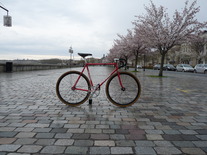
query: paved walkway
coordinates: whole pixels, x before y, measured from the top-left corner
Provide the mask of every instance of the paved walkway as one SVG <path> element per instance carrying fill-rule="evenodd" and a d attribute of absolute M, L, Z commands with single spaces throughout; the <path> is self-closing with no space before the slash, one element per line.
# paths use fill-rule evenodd
<path fill-rule="evenodd" d="M 198 155 L 207 154 L 207 76 L 184 73 L 169 72 L 165 72 L 166 78 L 161 78 L 151 77 L 147 75 L 158 75 L 157 71 L 149 71 L 136 73 L 142 85 L 142 93 L 140 98 L 137 103 L 130 107 L 126 108 L 120 108 L 113 105 L 106 99 L 104 89 L 102 89 L 101 95 L 94 99 L 92 107 L 85 103 L 77 107 L 70 107 L 61 103 L 56 96 L 55 91 L 55 85 L 59 76 L 67 70 L 62 69 L 60 70 L 39 71 L 31 72 L 5 73 L 0 73 L 0 155 L 8 154 L 12 155 L 25 154 L 23 155 L 36 154 L 136 154 L 140 155 L 173 154 L 191 154 Z M 98 80 L 102 78 L 104 73 L 108 72 L 107 68 L 101 67 L 102 71 L 100 73 L 100 68 L 93 67 L 92 69 L 101 74 L 95 77 Z"/>

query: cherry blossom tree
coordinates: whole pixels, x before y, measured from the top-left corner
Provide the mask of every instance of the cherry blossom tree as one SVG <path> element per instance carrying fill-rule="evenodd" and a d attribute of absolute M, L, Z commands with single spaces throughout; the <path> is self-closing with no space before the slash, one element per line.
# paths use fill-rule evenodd
<path fill-rule="evenodd" d="M 194 35 L 190 41 L 190 45 L 194 52 L 195 52 L 197 59 L 197 63 L 200 63 L 201 59 L 204 55 L 204 48 L 207 43 L 207 39 L 202 35 L 207 32 L 205 30 L 204 32 Z"/>
<path fill-rule="evenodd" d="M 118 35 L 119 39 L 116 39 L 115 42 L 117 48 L 119 52 L 120 58 L 124 58 L 126 61 L 127 62 L 129 61 L 127 60 L 131 57 L 131 53 L 129 52 L 130 50 L 129 46 L 128 41 L 125 37 L 119 34 Z"/>
<path fill-rule="evenodd" d="M 166 9 L 162 6 L 158 7 L 156 7 L 152 1 L 149 7 L 145 7 L 146 13 L 146 15 L 135 16 L 138 18 L 132 23 L 135 25 L 135 31 L 137 30 L 139 31 L 139 35 L 143 38 L 145 44 L 149 47 L 155 48 L 160 52 L 161 56 L 161 68 L 159 74 L 159 76 L 163 76 L 163 66 L 165 57 L 168 51 L 174 47 L 174 46 L 179 45 L 191 38 L 191 35 L 207 27 L 207 22 L 203 22 L 203 23 L 197 21 L 196 16 L 196 14 L 200 11 L 200 7 L 196 7 L 196 0 L 191 4 L 190 5 L 188 1 L 185 2 L 185 6 L 180 12 L 176 10 L 174 13 L 173 17 L 171 20 L 168 14 Z"/>
<path fill-rule="evenodd" d="M 146 49 L 143 43 L 141 38 L 137 32 L 137 30 L 134 34 L 131 30 L 128 30 L 128 34 L 125 36 L 118 34 L 119 39 L 116 39 L 113 46 L 110 50 L 109 59 L 115 53 L 120 55 L 120 58 L 124 58 L 127 62 L 129 58 L 136 60 L 135 61 L 135 71 L 137 71 L 136 65 L 137 67 L 138 58 L 145 50 Z"/>
<path fill-rule="evenodd" d="M 117 59 L 117 55 L 119 55 L 118 51 L 119 53 L 119 51 L 115 49 L 117 48 L 114 44 L 113 47 L 109 50 L 109 54 L 107 54 L 107 61 L 109 62 L 113 62 L 116 57 Z"/>
<path fill-rule="evenodd" d="M 137 66 L 136 68 L 138 61 L 138 57 L 142 54 L 148 53 L 146 52 L 149 51 L 144 43 L 142 37 L 139 32 L 139 29 L 137 29 L 136 28 L 135 33 L 133 37 L 132 32 L 131 33 L 129 32 L 131 39 L 131 46 L 133 53 L 133 54 L 135 57 L 135 71 L 137 71 Z"/>
<path fill-rule="evenodd" d="M 111 61 L 115 58 L 123 58 L 127 61 L 125 62 L 128 62 L 128 60 L 131 56 L 129 44 L 128 39 L 127 41 L 126 37 L 122 36 L 123 35 L 118 34 L 119 39 L 116 39 L 115 38 L 114 43 L 113 47 L 109 50 L 111 52 L 108 54 L 109 58 L 108 60 Z"/>

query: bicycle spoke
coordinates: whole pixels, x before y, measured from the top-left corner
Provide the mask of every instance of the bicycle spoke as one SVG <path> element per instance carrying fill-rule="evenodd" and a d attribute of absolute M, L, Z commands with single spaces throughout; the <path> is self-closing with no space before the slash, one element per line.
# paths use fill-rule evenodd
<path fill-rule="evenodd" d="M 115 75 L 111 77 L 107 83 L 106 90 L 107 97 L 108 97 L 110 101 L 116 105 L 124 107 L 128 106 L 134 103 L 139 98 L 140 92 L 140 86 L 139 82 L 135 76 L 126 72 L 121 72 L 120 75 L 123 87 L 125 89 L 121 88 L 120 83 L 118 77 L 118 76 L 116 73 Z"/>
<path fill-rule="evenodd" d="M 61 101 L 66 104 L 71 105 L 78 105 L 86 101 L 86 100 L 89 96 L 90 92 L 88 91 L 84 91 L 80 90 L 72 89 L 77 80 L 80 75 L 80 72 L 75 71 L 71 71 L 66 73 L 58 80 L 56 90 L 57 90 L 57 94 Z M 90 90 L 89 81 L 85 75 L 83 74 L 82 74 L 76 86 L 75 87 L 79 89 L 81 89 Z"/>

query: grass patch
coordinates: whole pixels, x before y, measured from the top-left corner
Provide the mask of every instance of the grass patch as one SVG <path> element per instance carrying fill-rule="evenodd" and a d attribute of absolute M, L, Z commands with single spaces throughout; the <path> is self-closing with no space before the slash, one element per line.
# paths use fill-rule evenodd
<path fill-rule="evenodd" d="M 140 72 L 138 71 L 132 70 L 134 71 L 130 71 L 133 72 Z"/>
<path fill-rule="evenodd" d="M 153 75 L 148 75 L 148 77 L 159 78 L 167 78 L 167 76 L 163 76 Z"/>

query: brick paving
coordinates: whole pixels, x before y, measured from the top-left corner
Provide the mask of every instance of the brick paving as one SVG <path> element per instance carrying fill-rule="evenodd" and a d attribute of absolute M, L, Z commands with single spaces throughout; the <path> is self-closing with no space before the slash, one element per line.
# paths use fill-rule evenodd
<path fill-rule="evenodd" d="M 15 155 L 22 154 L 27 155 L 32 154 L 36 155 L 47 154 L 123 154 L 154 155 L 158 154 L 162 155 L 171 154 L 191 154 L 198 155 L 207 154 L 207 80 L 207 76 L 197 74 L 169 72 L 163 72 L 168 77 L 162 78 L 151 77 L 148 75 L 157 75 L 158 71 L 153 71 L 147 70 L 134 73 L 140 80 L 142 87 L 142 93 L 140 99 L 133 106 L 125 108 L 120 108 L 115 106 L 108 101 L 106 97 L 104 87 L 101 88 L 101 93 L 98 97 L 93 99 L 93 103 L 90 107 L 87 102 L 77 107 L 70 107 L 61 103 L 56 96 L 55 91 L 55 85 L 58 78 L 61 74 L 67 71 L 65 68 L 60 70 L 37 71 L 31 72 L 1 73 L 0 76 L 0 155 Z M 93 67 L 94 72 L 99 71 L 100 75 L 95 77 L 98 82 L 107 73 L 109 68 L 97 67 Z"/>

